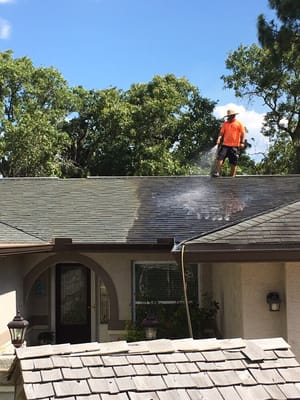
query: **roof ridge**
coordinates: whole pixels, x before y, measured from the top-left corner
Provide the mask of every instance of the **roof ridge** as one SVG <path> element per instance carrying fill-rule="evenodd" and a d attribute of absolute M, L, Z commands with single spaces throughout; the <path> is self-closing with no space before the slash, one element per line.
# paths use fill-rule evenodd
<path fill-rule="evenodd" d="M 0 179 L 1 181 L 16 180 L 57 180 L 64 181 L 81 180 L 104 179 L 143 179 L 147 178 L 156 179 L 169 178 L 167 179 L 190 178 L 204 178 L 210 180 L 212 179 L 210 175 L 194 174 L 188 175 L 129 175 L 131 176 L 123 175 L 106 175 L 100 176 L 96 175 L 78 178 L 61 178 L 57 176 L 42 176 L 38 177 L 34 176 L 22 177 L 1 177 Z M 236 180 L 252 179 L 254 178 L 258 180 L 268 178 L 272 179 L 276 179 L 283 178 L 282 174 L 262 175 L 252 175 L 239 175 L 234 178 Z M 300 174 L 288 174 L 283 176 L 289 178 L 293 178 L 300 177 Z M 232 180 L 232 177 L 228 176 L 220 177 L 220 180 Z"/>
<path fill-rule="evenodd" d="M 187 338 L 179 339 L 157 339 L 150 341 L 146 341 L 128 342 L 124 340 L 108 342 L 95 342 L 75 344 L 66 343 L 62 344 L 46 345 L 23 347 L 16 349 L 16 355 L 18 359 L 25 359 L 54 356 L 73 355 L 87 356 L 121 354 L 140 354 L 165 353 L 203 351 L 245 349 L 245 351 L 252 346 L 258 346 L 261 350 L 290 349 L 290 345 L 281 337 L 274 337 L 276 338 L 260 339 L 227 338 L 223 339 L 214 338 L 202 339 Z"/>

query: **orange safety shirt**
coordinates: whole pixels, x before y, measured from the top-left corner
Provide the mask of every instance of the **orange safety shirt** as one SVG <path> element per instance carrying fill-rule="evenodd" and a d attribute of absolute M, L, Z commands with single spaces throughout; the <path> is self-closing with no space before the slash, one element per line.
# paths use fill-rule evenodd
<path fill-rule="evenodd" d="M 232 121 L 225 121 L 222 126 L 219 134 L 223 136 L 223 145 L 228 146 L 234 147 L 238 147 L 240 146 L 241 138 L 242 135 L 245 135 L 245 129 L 242 123 L 236 119 Z"/>

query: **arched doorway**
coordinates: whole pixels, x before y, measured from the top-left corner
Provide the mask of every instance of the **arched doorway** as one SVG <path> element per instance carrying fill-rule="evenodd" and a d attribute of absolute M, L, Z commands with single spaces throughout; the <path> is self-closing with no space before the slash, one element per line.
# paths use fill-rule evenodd
<path fill-rule="evenodd" d="M 55 343 L 79 343 L 97 340 L 102 341 L 104 337 L 106 342 L 109 338 L 107 335 L 108 330 L 120 329 L 119 310 L 116 290 L 113 282 L 108 273 L 96 261 L 85 255 L 73 253 L 59 253 L 45 259 L 37 264 L 24 278 L 24 303 L 30 302 L 28 306 L 32 305 L 33 300 L 32 295 L 33 289 L 41 276 L 47 274 L 49 282 L 49 299 L 44 301 L 48 304 L 48 317 L 43 319 L 44 330 L 55 331 Z M 103 305 L 103 290 L 109 301 L 105 312 L 101 312 L 101 302 Z M 41 318 L 39 318 L 35 328 L 40 330 L 41 324 Z M 103 323 L 105 323 L 107 333 L 102 335 Z M 91 299 L 94 290 L 94 299 L 91 304 Z M 99 288 L 99 292 L 95 294 Z"/>

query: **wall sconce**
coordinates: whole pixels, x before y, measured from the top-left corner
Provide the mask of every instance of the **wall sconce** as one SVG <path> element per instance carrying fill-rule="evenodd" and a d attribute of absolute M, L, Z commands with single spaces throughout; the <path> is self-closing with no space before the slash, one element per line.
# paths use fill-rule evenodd
<path fill-rule="evenodd" d="M 146 318 L 144 318 L 141 324 L 145 332 L 145 337 L 147 340 L 151 340 L 156 339 L 157 333 L 158 320 L 153 316 L 146 316 Z"/>
<path fill-rule="evenodd" d="M 266 300 L 269 305 L 269 311 L 280 311 L 280 305 L 281 301 L 279 293 L 275 292 L 269 292 L 266 297 Z"/>
<path fill-rule="evenodd" d="M 11 341 L 15 348 L 20 348 L 23 344 L 25 339 L 25 335 L 29 322 L 22 317 L 19 311 L 17 311 L 17 314 L 12 321 L 7 324 L 7 326 L 9 330 L 11 338 Z"/>

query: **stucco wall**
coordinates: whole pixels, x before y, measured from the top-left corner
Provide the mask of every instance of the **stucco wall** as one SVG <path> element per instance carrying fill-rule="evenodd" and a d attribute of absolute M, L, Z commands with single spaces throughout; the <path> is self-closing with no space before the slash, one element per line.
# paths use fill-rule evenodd
<path fill-rule="evenodd" d="M 6 324 L 13 319 L 18 309 L 22 312 L 23 310 L 22 294 L 23 294 L 20 258 L 11 256 L 12 257 L 1 257 L 0 260 L 0 347 L 9 341 L 9 332 Z"/>
<path fill-rule="evenodd" d="M 300 358 L 300 263 L 287 263 L 285 267 L 286 277 L 286 301 L 287 323 L 287 340 L 292 347 L 293 350 L 299 362 Z"/>
<path fill-rule="evenodd" d="M 174 258 L 168 253 L 162 254 L 142 253 L 133 255 L 130 253 L 85 253 L 80 255 L 86 257 L 94 263 L 101 267 L 110 277 L 116 290 L 117 296 L 119 315 L 119 320 L 124 321 L 131 319 L 131 309 L 132 295 L 131 291 L 132 285 L 132 265 L 135 260 L 140 262 L 147 261 L 165 261 L 174 262 Z M 47 293 L 43 296 L 37 295 L 34 283 L 37 277 L 39 271 L 44 270 L 45 265 L 47 265 L 47 258 L 50 260 L 49 267 L 53 258 L 53 254 L 49 254 L 42 257 L 41 255 L 27 257 L 26 262 L 26 272 L 30 275 L 31 270 L 35 271 L 33 280 L 26 278 L 26 283 L 30 282 L 29 287 L 27 284 L 27 303 L 32 315 L 35 317 L 45 315 L 49 316 L 48 320 L 54 320 L 52 318 L 55 305 L 54 299 L 55 293 L 48 288 Z M 103 341 L 118 339 L 125 334 L 122 330 L 109 331 L 106 324 L 99 325 L 99 310 L 92 306 L 91 311 L 92 325 L 96 327 L 96 332 L 92 328 L 92 336 L 93 340 L 105 340 Z M 55 256 L 56 262 L 64 262 L 73 261 L 77 262 L 76 256 L 61 254 L 61 260 Z M 34 332 L 31 334 L 33 341 L 41 329 L 45 330 L 47 326 L 36 326 Z M 95 292 L 96 297 L 92 304 L 96 302 L 99 288 L 96 287 Z M 39 277 L 45 282 L 45 272 Z M 97 280 L 92 283 L 92 289 L 97 285 Z M 55 330 L 53 323 L 47 329 Z M 52 310 L 47 310 L 47 305 L 51 305 Z M 36 267 L 41 266 L 43 268 Z"/>
<path fill-rule="evenodd" d="M 214 299 L 219 302 L 220 308 L 218 318 L 219 327 L 221 334 L 224 338 L 243 337 L 242 314 L 241 289 L 241 275 L 240 266 L 236 264 L 216 264 L 212 266 L 213 294 Z"/>
<path fill-rule="evenodd" d="M 283 337 L 286 338 L 286 324 L 285 303 L 284 299 L 285 295 L 285 272 L 284 265 L 279 263 L 257 263 L 231 264 L 219 264 L 213 266 L 213 281 L 214 295 L 216 300 L 220 302 L 220 313 L 219 318 L 221 331 L 224 337 L 230 338 L 239 336 L 245 338 Z M 270 312 L 266 300 L 266 295 L 271 291 L 278 291 L 282 299 L 281 310 L 278 312 Z"/>
<path fill-rule="evenodd" d="M 0 399 L 3 400 L 13 400 L 15 399 L 14 392 L 14 387 L 4 388 L 6 387 L 0 387 Z"/>
<path fill-rule="evenodd" d="M 249 263 L 239 264 L 220 263 L 210 266 L 209 264 L 203 265 L 200 275 L 200 286 L 202 291 L 212 285 L 214 299 L 220 303 L 220 311 L 218 317 L 219 327 L 223 337 L 240 337 L 249 338 L 281 336 L 288 340 L 300 357 L 300 326 L 299 322 L 300 299 L 300 264 Z M 26 255 L 21 258 L 15 257 L 0 258 L 0 347 L 3 342 L 4 334 L 8 340 L 7 324 L 14 316 L 19 305 L 23 312 L 23 277 L 34 268 L 42 260 L 52 256 L 51 254 L 43 255 Z M 133 255 L 129 253 L 88 253 L 84 255 L 98 264 L 102 269 L 108 273 L 115 287 L 118 297 L 119 319 L 123 321 L 131 319 L 131 310 L 132 264 L 135 260 L 139 262 L 148 261 L 175 261 L 169 253 L 163 254 L 142 253 Z M 269 312 L 265 297 L 269 291 L 278 291 L 283 299 L 280 312 Z M 47 314 L 46 303 L 54 309 L 54 299 L 51 303 L 45 299 L 43 307 L 40 302 L 33 311 L 37 315 Z M 31 292 L 29 305 L 37 301 Z M 288 318 L 288 324 L 286 320 L 286 310 Z"/>
<path fill-rule="evenodd" d="M 145 254 L 147 253 L 134 254 L 134 260 L 132 254 L 123 253 L 123 254 L 118 253 L 114 254 L 106 254 L 101 253 L 97 254 L 85 254 L 94 260 L 104 268 L 108 272 L 114 283 L 118 294 L 119 308 L 119 316 L 121 320 L 127 320 L 131 319 L 131 300 L 132 292 L 131 294 L 132 282 L 132 266 L 134 261 L 167 261 L 174 262 L 174 258 L 167 254 Z"/>
<path fill-rule="evenodd" d="M 244 338 L 285 337 L 286 335 L 285 300 L 284 302 L 285 290 L 285 273 L 284 264 L 278 263 L 257 263 L 255 264 L 247 263 L 242 265 L 241 264 L 242 284 L 243 314 Z M 273 291 L 278 292 L 282 300 L 280 312 L 269 312 L 269 306 L 266 301 L 266 297 L 268 293 Z"/>

